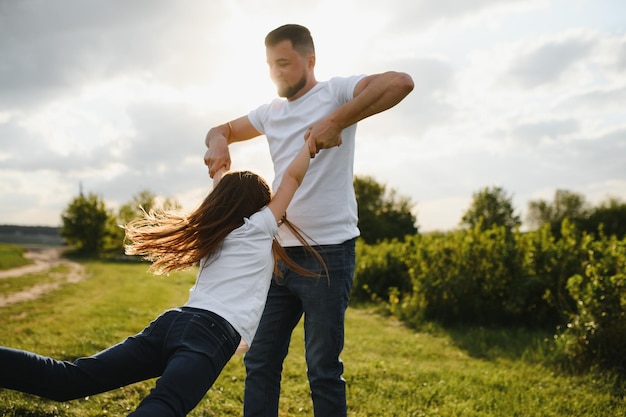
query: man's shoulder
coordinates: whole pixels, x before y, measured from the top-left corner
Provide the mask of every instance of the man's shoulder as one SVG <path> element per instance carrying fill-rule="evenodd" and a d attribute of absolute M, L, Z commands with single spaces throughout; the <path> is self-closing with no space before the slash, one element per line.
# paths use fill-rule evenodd
<path fill-rule="evenodd" d="M 363 74 L 358 74 L 360 75 L 340 76 L 334 76 L 325 81 L 324 82 L 331 85 L 336 84 L 350 84 L 354 83 L 355 84 L 367 75 Z"/>
<path fill-rule="evenodd" d="M 342 103 L 352 99 L 356 87 L 359 81 L 365 77 L 365 75 L 353 75 L 351 76 L 336 76 L 331 78 L 324 82 L 325 84 L 325 89 L 327 90 Z"/>

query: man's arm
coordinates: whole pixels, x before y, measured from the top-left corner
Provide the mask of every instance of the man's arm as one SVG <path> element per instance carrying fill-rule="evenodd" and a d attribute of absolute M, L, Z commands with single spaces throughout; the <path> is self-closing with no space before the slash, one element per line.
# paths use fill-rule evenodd
<path fill-rule="evenodd" d="M 341 130 L 368 117 L 386 110 L 394 106 L 404 99 L 415 88 L 412 78 L 406 73 L 392 71 L 368 76 L 359 81 L 354 90 L 354 98 L 338 108 L 326 117 L 312 125 L 305 135 L 305 140 L 311 138 L 309 145 L 310 154 L 315 155 L 319 150 L 341 145 Z"/>
<path fill-rule="evenodd" d="M 213 178 L 217 171 L 223 168 L 226 170 L 230 170 L 231 160 L 228 145 L 232 143 L 247 140 L 260 135 L 250 122 L 247 116 L 243 116 L 230 122 L 211 128 L 207 134 L 205 140 L 205 144 L 207 148 L 204 158 L 205 163 L 208 167 L 210 177 Z"/>

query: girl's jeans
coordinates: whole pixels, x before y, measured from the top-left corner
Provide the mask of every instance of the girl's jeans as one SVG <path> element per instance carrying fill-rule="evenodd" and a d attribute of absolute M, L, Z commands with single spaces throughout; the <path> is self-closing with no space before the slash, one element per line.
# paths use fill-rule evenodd
<path fill-rule="evenodd" d="M 224 366 L 233 354 L 240 340 L 240 336 L 229 323 L 216 314 L 203 310 L 183 307 L 166 311 L 140 333 L 91 357 L 80 358 L 73 362 L 60 361 L 21 350 L 0 347 L 0 387 L 12 389 L 59 401 L 67 401 L 115 389 L 133 383 L 160 376 L 155 387 L 130 416 L 184 416 L 196 406 L 212 385 Z"/>
<path fill-rule="evenodd" d="M 352 284 L 355 265 L 355 239 L 340 244 L 316 247 L 324 258 L 330 276 L 317 278 L 301 276 L 292 271 L 283 269 L 283 278 L 278 278 L 278 283 L 272 281 L 261 322 L 249 351 L 244 358 L 247 373 L 244 397 L 244 417 L 277 417 L 278 413 L 282 365 L 288 349 L 292 332 L 304 313 L 304 324 L 307 373 L 316 417 L 345 417 L 347 412 L 345 381 L 342 376 L 343 366 L 340 356 L 344 343 L 344 320 Z M 319 270 L 318 262 L 301 247 L 287 247 L 287 254 L 300 265 L 312 271 Z"/>

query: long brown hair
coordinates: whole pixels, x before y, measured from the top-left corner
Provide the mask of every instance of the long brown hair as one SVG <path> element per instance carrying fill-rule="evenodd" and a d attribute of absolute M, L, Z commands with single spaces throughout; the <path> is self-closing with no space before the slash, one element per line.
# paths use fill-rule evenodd
<path fill-rule="evenodd" d="M 172 211 L 156 211 L 144 212 L 143 218 L 134 219 L 125 226 L 126 238 L 131 242 L 125 245 L 125 253 L 131 255 L 142 255 L 153 263 L 149 269 L 157 274 L 186 269 L 196 265 L 205 257 L 215 254 L 219 251 L 223 241 L 230 232 L 244 224 L 244 218 L 248 218 L 268 204 L 271 199 L 270 187 L 261 177 L 251 171 L 232 171 L 224 174 L 221 179 L 200 205 L 190 214 L 186 216 Z M 319 276 L 320 274 L 304 269 L 288 257 L 281 245 L 273 238 L 272 251 L 275 261 L 281 261 L 289 268 L 305 276 Z M 321 256 L 307 242 L 298 228 L 287 220 L 285 215 L 281 221 L 300 241 L 320 263 L 325 271 L 326 267 Z M 281 275 L 279 271 L 275 262 L 274 274 Z"/>

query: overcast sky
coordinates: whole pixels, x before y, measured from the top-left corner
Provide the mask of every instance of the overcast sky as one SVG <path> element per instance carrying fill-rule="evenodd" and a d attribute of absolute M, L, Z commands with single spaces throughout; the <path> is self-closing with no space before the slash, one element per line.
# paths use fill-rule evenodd
<path fill-rule="evenodd" d="M 284 23 L 300 23 L 310 28 L 317 47 L 316 79 L 395 70 L 409 73 L 415 81 L 415 90 L 395 108 L 359 123 L 355 174 L 371 176 L 413 202 L 420 231 L 455 229 L 472 200 L 472 194 L 486 187 L 502 187 L 512 198 L 517 212 L 524 220 L 529 200 L 552 199 L 557 188 L 580 193 L 594 206 L 612 196 L 626 201 L 626 3 L 622 0 L 320 0 L 316 1 L 158 0 L 0 0 L 0 224 L 60 226 L 62 211 L 79 192 L 98 194 L 113 211 L 144 189 L 179 201 L 190 211 L 204 198 L 211 185 L 203 162 L 205 133 L 213 126 L 240 116 L 277 96 L 266 66 L 263 39 L 267 32 Z M 266 143 L 263 137 L 230 146 L 234 169 L 253 169 L 271 181 L 273 175 Z"/>

